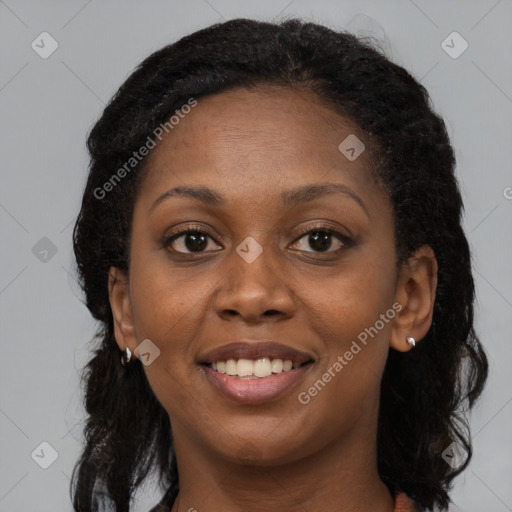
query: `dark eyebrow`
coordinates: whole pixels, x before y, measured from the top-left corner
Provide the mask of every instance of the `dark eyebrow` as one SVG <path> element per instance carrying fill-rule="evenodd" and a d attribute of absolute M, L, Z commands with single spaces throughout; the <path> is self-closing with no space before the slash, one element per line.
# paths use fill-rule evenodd
<path fill-rule="evenodd" d="M 287 206 L 293 206 L 313 200 L 322 196 L 338 192 L 343 194 L 351 198 L 357 202 L 365 212 L 368 217 L 370 217 L 367 207 L 360 197 L 345 185 L 334 183 L 322 183 L 302 186 L 291 190 L 284 191 L 282 194 L 283 203 Z M 226 198 L 221 194 L 205 186 L 178 186 L 169 190 L 156 199 L 150 209 L 152 211 L 159 204 L 167 198 L 176 196 L 189 197 L 200 201 L 206 204 L 214 206 L 219 206 L 226 203 Z"/>
<path fill-rule="evenodd" d="M 362 199 L 349 188 L 345 185 L 334 183 L 324 183 L 320 184 L 307 185 L 283 192 L 282 196 L 284 204 L 288 206 L 294 206 L 298 204 L 310 201 L 322 196 L 338 192 L 338 193 L 342 193 L 356 201 L 364 211 L 368 217 L 370 217 L 368 209 Z"/>
<path fill-rule="evenodd" d="M 156 199 L 150 209 L 150 211 L 154 210 L 158 204 L 159 204 L 164 200 L 170 197 L 179 196 L 188 197 L 199 200 L 206 204 L 217 206 L 224 204 L 226 202 L 224 197 L 220 194 L 205 186 L 178 186 L 169 190 Z"/>

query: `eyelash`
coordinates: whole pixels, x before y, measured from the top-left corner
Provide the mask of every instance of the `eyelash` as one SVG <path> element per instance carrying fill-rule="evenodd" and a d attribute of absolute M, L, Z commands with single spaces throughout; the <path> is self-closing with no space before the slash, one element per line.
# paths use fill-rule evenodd
<path fill-rule="evenodd" d="M 352 245 L 353 240 L 328 225 L 317 225 L 300 233 L 295 240 L 294 243 L 298 241 L 307 235 L 314 233 L 325 233 L 331 235 L 343 244 L 342 248 L 332 251 L 326 251 L 327 254 L 334 254 L 338 253 Z M 164 238 L 163 243 L 163 247 L 168 249 L 168 248 L 172 243 L 186 234 L 198 234 L 205 235 L 220 244 L 220 240 L 217 238 L 212 236 L 202 227 L 194 225 L 179 226 L 173 234 Z M 183 255 L 204 254 L 208 252 L 217 252 L 215 251 L 206 251 L 194 253 L 186 253 L 175 251 L 171 251 L 177 254 Z M 305 252 L 317 254 L 324 254 L 322 251 L 303 251 Z"/>

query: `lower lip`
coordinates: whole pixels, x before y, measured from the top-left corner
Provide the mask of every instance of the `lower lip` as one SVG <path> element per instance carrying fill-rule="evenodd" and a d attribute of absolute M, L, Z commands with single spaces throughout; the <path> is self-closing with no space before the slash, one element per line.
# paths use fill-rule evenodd
<path fill-rule="evenodd" d="M 218 372 L 207 366 L 202 366 L 204 370 L 207 380 L 219 391 L 228 398 L 238 403 L 245 404 L 253 404 L 265 402 L 278 398 L 297 383 L 312 366 L 312 361 L 298 368 L 280 373 L 273 374 L 267 377 L 254 379 L 241 379 Z"/>

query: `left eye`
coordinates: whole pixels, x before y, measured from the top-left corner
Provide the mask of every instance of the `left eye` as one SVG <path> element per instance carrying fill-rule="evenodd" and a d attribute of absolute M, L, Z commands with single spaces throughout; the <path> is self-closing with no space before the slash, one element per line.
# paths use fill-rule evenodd
<path fill-rule="evenodd" d="M 198 253 L 205 252 L 208 246 L 208 241 L 213 240 L 205 231 L 194 229 L 189 229 L 168 238 L 165 243 L 167 247 L 171 246 L 173 252 L 183 253 L 187 254 L 192 253 Z M 184 248 L 187 250 L 179 250 Z"/>
<path fill-rule="evenodd" d="M 304 250 L 307 252 L 326 252 L 333 247 L 333 237 L 335 240 L 335 249 L 329 252 L 335 252 L 345 246 L 345 237 L 340 233 L 332 229 L 320 228 L 315 228 L 308 231 L 302 235 L 294 245 L 298 244 L 300 245 L 299 250 Z M 312 250 L 303 249 L 308 245 L 314 249 Z"/>

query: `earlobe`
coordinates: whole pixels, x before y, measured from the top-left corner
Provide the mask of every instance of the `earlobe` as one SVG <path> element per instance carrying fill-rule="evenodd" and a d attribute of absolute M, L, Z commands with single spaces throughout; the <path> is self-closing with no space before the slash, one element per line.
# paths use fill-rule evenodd
<path fill-rule="evenodd" d="M 404 352 L 409 350 L 426 335 L 432 323 L 437 284 L 437 275 L 438 267 L 434 252 L 430 246 L 424 245 L 415 251 L 401 267 L 396 292 L 395 299 L 402 307 L 394 319 L 390 342 L 390 346 L 396 350 Z M 411 339 L 414 339 L 414 344 Z"/>
<path fill-rule="evenodd" d="M 114 323 L 114 333 L 116 341 L 121 351 L 123 351 L 128 347 L 133 354 L 136 346 L 135 333 L 131 303 L 129 293 L 128 279 L 125 273 L 115 267 L 109 268 L 108 283 L 109 297 Z"/>

